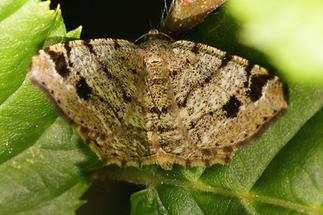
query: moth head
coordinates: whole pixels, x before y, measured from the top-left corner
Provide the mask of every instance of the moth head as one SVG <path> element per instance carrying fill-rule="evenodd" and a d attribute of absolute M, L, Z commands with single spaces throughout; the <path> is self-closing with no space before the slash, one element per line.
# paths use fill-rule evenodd
<path fill-rule="evenodd" d="M 139 45 L 145 43 L 156 40 L 163 40 L 167 42 L 171 42 L 175 40 L 168 35 L 159 31 L 156 29 L 151 29 L 149 32 L 141 36 L 137 39 L 136 38 L 135 44 Z"/>

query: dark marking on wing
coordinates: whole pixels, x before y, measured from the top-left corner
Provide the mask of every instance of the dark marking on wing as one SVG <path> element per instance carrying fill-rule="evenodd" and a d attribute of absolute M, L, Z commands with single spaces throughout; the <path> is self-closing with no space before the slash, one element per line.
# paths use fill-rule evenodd
<path fill-rule="evenodd" d="M 205 159 L 204 162 L 205 166 L 208 167 L 210 166 L 210 160 L 209 159 Z"/>
<path fill-rule="evenodd" d="M 191 166 L 191 161 L 190 160 L 186 160 L 185 162 L 185 166 L 188 168 L 192 167 Z"/>
<path fill-rule="evenodd" d="M 89 129 L 86 127 L 82 126 L 81 125 L 79 129 L 81 133 L 85 134 L 89 133 Z"/>
<path fill-rule="evenodd" d="M 157 125 L 157 131 L 161 133 L 175 130 L 176 128 L 168 126 L 159 125 L 158 127 Z"/>
<path fill-rule="evenodd" d="M 190 129 L 194 129 L 196 125 L 196 122 L 195 121 L 191 121 L 189 124 L 189 127 Z"/>
<path fill-rule="evenodd" d="M 127 162 L 125 158 L 122 158 L 121 161 L 121 167 L 126 167 Z"/>
<path fill-rule="evenodd" d="M 231 146 L 225 146 L 223 149 L 224 152 L 228 153 L 232 153 L 233 151 L 233 147 Z"/>
<path fill-rule="evenodd" d="M 162 139 L 159 143 L 159 147 L 165 150 L 165 147 L 169 146 L 168 145 L 168 143 L 163 141 Z"/>
<path fill-rule="evenodd" d="M 90 53 L 95 54 L 97 53 L 94 51 L 93 45 L 89 42 L 92 40 L 83 40 L 83 45 L 87 47 Z"/>
<path fill-rule="evenodd" d="M 112 112 L 114 116 L 114 117 L 118 119 L 121 124 L 122 120 L 122 117 L 119 116 L 118 111 L 118 110 L 111 105 L 107 100 L 99 95 L 95 94 L 93 94 L 94 98 L 95 100 L 95 98 L 100 100 L 100 102 L 103 102 L 106 106 L 108 109 L 112 110 Z"/>
<path fill-rule="evenodd" d="M 226 116 L 230 118 L 232 118 L 236 117 L 239 110 L 240 105 L 241 107 L 241 103 L 235 96 L 231 96 L 228 102 L 224 105 L 222 109 L 226 112 Z"/>
<path fill-rule="evenodd" d="M 65 77 L 69 76 L 70 72 L 69 68 L 68 68 L 66 60 L 64 54 L 60 52 L 56 52 L 51 50 L 47 48 L 47 49 L 44 50 L 50 57 L 54 63 L 55 64 L 55 68 L 58 74 L 64 78 L 67 78 Z"/>
<path fill-rule="evenodd" d="M 208 77 L 205 79 L 205 83 L 208 84 L 210 82 L 211 78 L 212 77 Z"/>
<path fill-rule="evenodd" d="M 98 141 L 93 140 L 95 141 L 90 142 L 93 143 L 99 148 L 103 147 L 96 142 Z"/>
<path fill-rule="evenodd" d="M 71 50 L 71 46 L 70 48 L 69 42 L 65 42 L 64 45 L 64 47 L 66 51 L 67 58 L 70 58 Z"/>
<path fill-rule="evenodd" d="M 211 75 L 207 77 L 202 81 L 204 82 L 199 82 L 192 86 L 188 92 L 187 93 L 183 101 L 182 102 L 180 101 L 176 101 L 178 107 L 183 108 L 181 107 L 186 107 L 187 100 L 192 92 L 198 88 L 203 87 L 206 85 L 204 84 L 208 84 L 212 78 L 212 75 Z"/>
<path fill-rule="evenodd" d="M 167 106 L 163 106 L 161 110 L 161 112 L 165 114 L 168 113 L 168 107 Z"/>
<path fill-rule="evenodd" d="M 246 77 L 246 81 L 244 82 L 244 86 L 245 88 L 249 87 L 249 79 L 251 75 L 251 72 L 255 65 L 255 64 L 252 63 L 248 61 L 248 63 L 246 67 L 245 66 Z"/>
<path fill-rule="evenodd" d="M 252 76 L 251 80 L 250 89 L 248 92 L 249 96 L 252 101 L 256 101 L 260 98 L 262 94 L 262 90 L 264 86 L 265 86 L 268 81 L 274 78 L 274 76 L 270 74 L 267 74 L 263 75 L 256 75 Z"/>
<path fill-rule="evenodd" d="M 112 75 L 112 74 L 108 68 L 104 67 L 101 62 L 99 62 L 101 65 L 102 71 L 106 74 L 108 79 L 114 80 L 117 84 L 117 86 L 122 86 L 121 81 L 116 77 Z M 126 101 L 125 102 L 129 103 L 133 101 L 132 96 L 127 93 L 126 92 L 124 88 L 122 87 L 120 87 L 120 90 L 122 94 L 122 98 Z"/>
<path fill-rule="evenodd" d="M 107 75 L 108 79 L 113 79 L 113 77 L 111 73 L 106 67 L 102 67 L 103 72 Z"/>
<path fill-rule="evenodd" d="M 251 75 L 251 72 L 253 68 L 255 65 L 255 64 L 248 61 L 248 63 L 246 67 L 245 66 L 245 70 L 248 77 L 249 76 Z"/>
<path fill-rule="evenodd" d="M 104 63 L 98 58 L 96 58 L 97 62 L 100 64 L 100 68 L 99 70 L 103 71 L 106 75 L 108 79 L 113 80 L 117 84 L 115 85 L 119 86 L 119 90 L 121 91 L 122 97 L 127 103 L 129 103 L 133 101 L 132 97 L 125 90 L 122 83 L 118 77 L 114 76 Z M 93 52 L 94 55 L 97 55 L 95 54 L 97 53 Z"/>
<path fill-rule="evenodd" d="M 232 59 L 233 57 L 231 54 L 227 53 L 225 53 L 225 54 L 222 58 L 221 64 L 218 69 L 224 68 Z"/>
<path fill-rule="evenodd" d="M 123 93 L 123 98 L 126 102 L 130 103 L 132 100 L 131 96 L 127 95 L 124 91 Z"/>
<path fill-rule="evenodd" d="M 197 54 L 199 52 L 199 48 L 198 43 L 194 43 L 194 45 L 191 50 L 192 53 Z"/>
<path fill-rule="evenodd" d="M 117 39 L 113 39 L 114 48 L 117 49 L 118 49 L 122 46 L 119 44 Z"/>
<path fill-rule="evenodd" d="M 173 79 L 177 76 L 178 72 L 177 70 L 172 70 L 171 72 L 170 70 L 170 75 Z"/>
<path fill-rule="evenodd" d="M 208 156 L 206 157 L 212 156 L 212 151 L 211 150 L 206 148 L 202 148 L 201 151 L 201 152 L 203 156 Z"/>
<path fill-rule="evenodd" d="M 162 114 L 161 113 L 161 112 L 158 108 L 154 106 L 154 107 L 148 109 L 149 114 L 150 113 L 154 113 L 158 115 Z"/>
<path fill-rule="evenodd" d="M 151 86 L 154 85 L 160 85 L 164 84 L 168 82 L 168 79 L 166 78 L 154 78 L 156 79 L 149 80 Z"/>
<path fill-rule="evenodd" d="M 86 82 L 85 78 L 83 77 L 82 76 L 78 82 L 77 81 L 76 87 L 77 93 L 79 97 L 85 100 L 88 100 L 92 92 L 92 90 Z"/>
<path fill-rule="evenodd" d="M 184 100 L 182 101 L 177 101 L 177 106 L 181 108 L 186 107 L 187 100 L 192 92 L 197 88 L 202 87 L 204 87 L 204 85 L 209 83 L 211 81 L 213 74 L 211 74 L 211 75 L 205 78 L 203 82 L 199 82 L 193 85 L 185 96 Z M 220 66 L 219 66 L 215 72 L 220 69 L 225 67 L 232 59 L 233 57 L 231 54 L 227 53 L 222 57 L 222 61 Z M 198 45 L 196 44 L 192 47 L 192 52 L 194 51 L 193 49 L 197 49 L 199 47 L 194 47 Z"/>
<path fill-rule="evenodd" d="M 72 49 L 69 43 L 70 42 L 66 42 L 65 44 L 64 42 L 64 49 L 65 47 L 67 57 L 66 60 L 68 63 L 69 67 L 73 67 L 73 64 L 70 59 L 71 51 Z"/>
<path fill-rule="evenodd" d="M 133 74 L 137 74 L 137 73 L 136 69 L 130 69 L 131 73 Z"/>
<path fill-rule="evenodd" d="M 228 163 L 231 159 L 231 155 L 227 154 L 224 160 L 225 160 L 225 163 Z"/>
<path fill-rule="evenodd" d="M 107 136 L 105 133 L 101 133 L 97 136 L 99 136 L 99 140 L 103 141 L 107 140 L 108 137 Z"/>

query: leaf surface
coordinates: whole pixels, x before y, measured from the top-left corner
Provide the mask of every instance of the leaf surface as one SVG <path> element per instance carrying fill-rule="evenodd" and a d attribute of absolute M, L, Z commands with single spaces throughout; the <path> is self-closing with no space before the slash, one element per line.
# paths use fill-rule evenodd
<path fill-rule="evenodd" d="M 275 66 L 281 70 L 283 75 L 290 80 L 296 82 L 302 82 L 310 85 L 313 84 L 323 86 L 323 63 L 322 59 L 323 53 L 323 31 L 321 27 L 323 20 L 323 2 L 318 0 L 300 0 L 291 2 L 287 0 L 275 0 L 271 1 L 261 0 L 256 1 L 248 0 L 238 1 L 232 0 L 228 2 L 228 12 L 240 22 L 243 26 L 240 32 L 241 40 L 245 43 L 253 46 L 262 51 Z"/>
<path fill-rule="evenodd" d="M 80 28 L 66 34 L 65 26 L 59 10 L 49 10 L 49 2 L 43 2 L 36 0 L 28 0 L 26 1 L 2 1 L 0 5 L 0 11 L 7 11 L 1 14 L 0 29 L 0 75 L 1 82 L 0 87 L 0 188 L 0 214 L 72 214 L 83 202 L 79 200 L 81 195 L 87 190 L 90 170 L 97 164 L 96 156 L 91 152 L 70 126 L 57 116 L 56 112 L 43 94 L 31 84 L 28 79 L 24 80 L 32 57 L 45 43 L 62 41 L 66 38 L 78 38 L 80 34 Z"/>

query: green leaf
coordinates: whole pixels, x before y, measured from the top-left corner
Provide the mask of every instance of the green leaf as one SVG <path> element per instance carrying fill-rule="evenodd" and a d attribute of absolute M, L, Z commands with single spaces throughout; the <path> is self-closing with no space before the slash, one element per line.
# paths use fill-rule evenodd
<path fill-rule="evenodd" d="M 48 10 L 48 2 L 39 2 L 35 0 L 29 0 L 15 12 L 2 20 L 0 26 L 0 56 L 1 60 L 0 69 L 0 78 L 3 84 L 0 85 L 0 102 L 2 103 L 19 88 L 25 77 L 26 72 L 30 63 L 30 59 L 35 52 L 41 47 L 51 28 L 55 23 L 58 11 L 55 12 Z"/>
<path fill-rule="evenodd" d="M 86 182 L 86 173 L 84 170 L 89 167 L 87 162 L 90 153 L 79 137 L 74 132 L 62 119 L 58 118 L 52 125 L 45 130 L 35 143 L 23 152 L 13 157 L 9 160 L 1 164 L 0 169 L 1 174 L 0 179 L 0 186 L 1 190 L 0 199 L 0 214 L 8 214 L 23 213 L 36 214 L 42 211 L 46 214 L 58 214 L 59 210 L 63 214 L 76 209 L 81 203 L 78 199 L 88 186 Z M 71 198 L 66 205 L 66 197 Z M 46 207 L 49 210 L 45 211 Z"/>
<path fill-rule="evenodd" d="M 0 165 L 0 214 L 72 214 L 83 203 L 79 199 L 89 185 L 87 181 L 90 173 L 97 163 L 97 158 L 88 148 L 70 126 L 60 119 L 44 94 L 33 86 L 28 79 L 24 80 L 32 57 L 45 43 L 62 41 L 66 38 L 79 38 L 80 28 L 66 34 L 65 26 L 59 10 L 53 11 L 49 9 L 49 2 L 43 2 L 35 0 L 27 1 L 2 1 L 0 5 L 0 11 L 7 11 L 1 14 L 0 29 L 0 83 Z"/>
<path fill-rule="evenodd" d="M 167 211 L 159 198 L 158 193 L 155 189 L 154 187 L 141 191 L 136 193 L 132 195 L 132 213 L 135 214 L 158 214 L 162 215 L 167 214 Z"/>
<path fill-rule="evenodd" d="M 300 0 L 296 1 L 280 0 L 274 0 L 270 1 L 262 0 L 255 1 L 251 0 L 230 0 L 228 6 L 229 11 L 232 16 L 238 19 L 241 23 L 243 27 L 241 30 L 241 37 L 242 41 L 257 48 L 263 52 L 273 64 L 283 72 L 283 75 L 288 76 L 289 79 L 298 82 L 304 82 L 310 84 L 319 84 L 323 87 L 323 29 L 320 27 L 323 22 L 323 2 L 319 0 Z"/>
<path fill-rule="evenodd" d="M 15 12 L 28 0 L 2 0 L 0 3 L 0 21 L 1 21 Z"/>

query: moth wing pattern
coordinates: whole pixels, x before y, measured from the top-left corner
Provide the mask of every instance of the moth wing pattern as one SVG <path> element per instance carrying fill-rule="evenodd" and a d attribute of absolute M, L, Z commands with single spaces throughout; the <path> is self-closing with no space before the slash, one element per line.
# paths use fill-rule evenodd
<path fill-rule="evenodd" d="M 165 169 L 171 169 L 173 164 L 177 163 L 187 167 L 196 166 L 207 166 L 216 163 L 225 163 L 231 159 L 238 146 L 244 143 L 259 133 L 266 125 L 288 107 L 284 98 L 283 87 L 277 76 L 270 74 L 267 70 L 244 59 L 203 44 L 183 40 L 174 42 L 170 37 L 156 31 L 152 31 L 145 35 L 135 44 L 125 40 L 109 39 L 79 40 L 54 45 L 42 50 L 33 58 L 29 76 L 32 81 L 47 93 L 65 116 L 76 128 L 82 137 L 98 155 L 105 164 L 115 163 L 120 166 L 138 166 L 150 164 L 158 164 Z"/>
<path fill-rule="evenodd" d="M 277 76 L 270 74 L 267 70 L 240 57 L 231 55 L 215 48 L 206 45 L 188 41 L 176 41 L 172 45 L 173 56 L 169 62 L 170 74 L 171 79 L 169 89 L 172 89 L 175 103 L 173 107 L 177 131 L 175 135 L 179 135 L 178 142 L 168 142 L 168 152 L 177 152 L 179 156 L 186 158 L 186 165 L 198 165 L 202 163 L 209 165 L 216 163 L 224 163 L 231 159 L 238 146 L 249 140 L 260 132 L 266 124 L 288 107 L 284 98 L 283 87 Z M 173 134 L 165 132 L 158 135 L 168 141 Z"/>
<path fill-rule="evenodd" d="M 48 94 L 63 114 L 76 128 L 82 137 L 106 164 L 115 163 L 121 165 L 130 157 L 136 158 L 149 155 L 149 148 L 147 145 L 147 140 L 142 106 L 139 104 L 136 85 L 141 85 L 143 74 L 139 73 L 144 70 L 139 70 L 141 61 L 136 53 L 136 46 L 132 43 L 126 40 L 104 39 L 96 39 L 92 40 L 77 40 L 53 45 L 40 51 L 38 55 L 34 56 L 32 62 L 31 70 L 29 74 L 31 80 Z M 138 158 L 135 163 L 138 164 Z"/>

